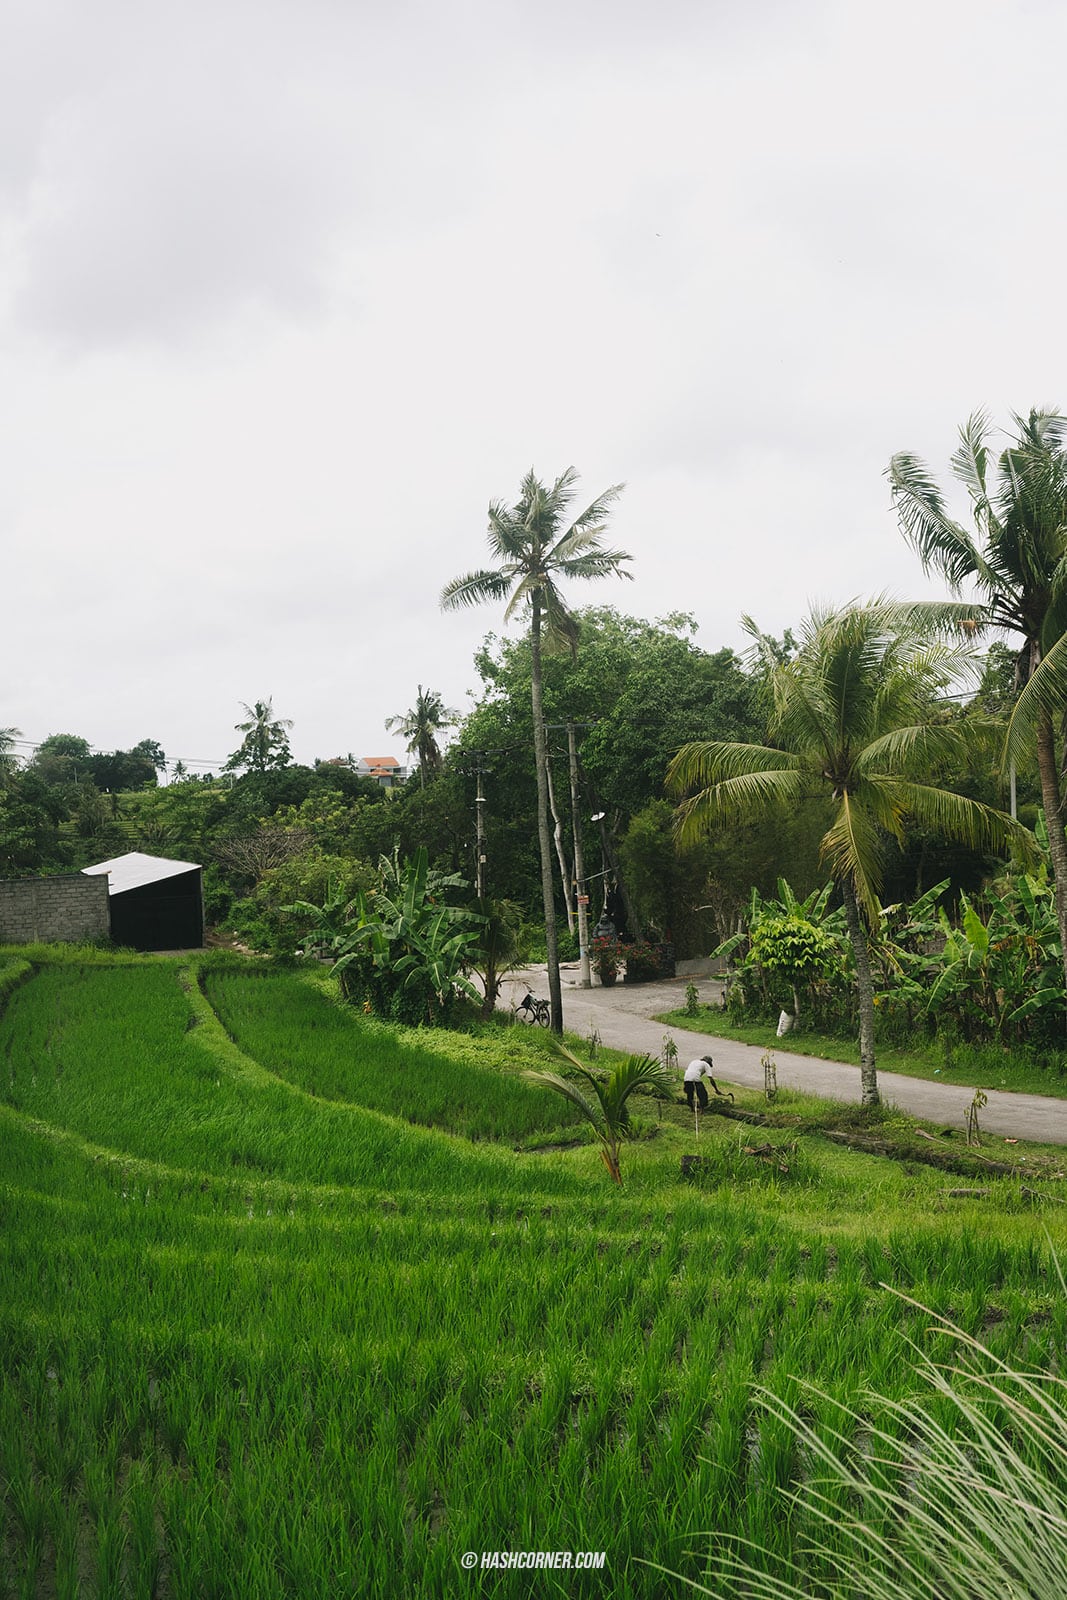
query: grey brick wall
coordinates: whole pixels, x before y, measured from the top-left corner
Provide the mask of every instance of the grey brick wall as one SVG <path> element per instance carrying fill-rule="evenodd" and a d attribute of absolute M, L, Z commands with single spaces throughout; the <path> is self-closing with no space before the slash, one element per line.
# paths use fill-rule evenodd
<path fill-rule="evenodd" d="M 107 938 L 110 932 L 108 880 L 106 875 L 89 876 L 77 873 L 45 877 L 0 881 L 0 943 L 71 942 Z"/>

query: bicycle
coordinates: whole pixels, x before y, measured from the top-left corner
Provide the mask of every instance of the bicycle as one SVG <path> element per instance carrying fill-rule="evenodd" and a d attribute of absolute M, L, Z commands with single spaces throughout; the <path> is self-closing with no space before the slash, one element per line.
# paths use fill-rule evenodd
<path fill-rule="evenodd" d="M 529 991 L 522 1002 L 516 1009 L 516 1015 L 521 1017 L 524 1023 L 531 1025 L 550 1026 L 551 1010 L 549 1001 L 536 998 Z"/>

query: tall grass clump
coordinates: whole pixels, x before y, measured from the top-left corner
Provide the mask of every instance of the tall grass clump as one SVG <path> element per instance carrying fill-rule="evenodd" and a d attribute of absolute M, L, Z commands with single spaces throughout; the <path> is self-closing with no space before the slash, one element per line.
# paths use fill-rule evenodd
<path fill-rule="evenodd" d="M 868 1393 L 859 1407 L 840 1406 L 836 1426 L 817 1428 L 779 1394 L 759 1393 L 761 1410 L 785 1433 L 798 1460 L 806 1463 L 806 1481 L 788 1496 L 792 1520 L 801 1532 L 799 1557 L 765 1571 L 741 1549 L 718 1549 L 708 1574 L 727 1586 L 698 1587 L 702 1593 L 727 1594 L 749 1600 L 815 1600 L 846 1595 L 872 1600 L 993 1600 L 1061 1600 L 1067 1592 L 1067 1381 L 1051 1372 L 1027 1370 L 995 1356 L 981 1340 L 920 1307 L 951 1340 L 959 1359 L 937 1363 L 920 1354 L 913 1364 L 921 1392 L 902 1399 Z"/>

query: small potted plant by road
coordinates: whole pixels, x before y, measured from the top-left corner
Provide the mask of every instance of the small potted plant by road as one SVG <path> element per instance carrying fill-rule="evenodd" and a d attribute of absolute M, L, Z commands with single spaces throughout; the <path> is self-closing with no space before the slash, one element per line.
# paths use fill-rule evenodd
<path fill-rule="evenodd" d="M 615 984 L 618 975 L 619 955 L 619 942 L 614 934 L 594 936 L 592 949 L 593 967 L 603 986 L 608 986 Z"/>

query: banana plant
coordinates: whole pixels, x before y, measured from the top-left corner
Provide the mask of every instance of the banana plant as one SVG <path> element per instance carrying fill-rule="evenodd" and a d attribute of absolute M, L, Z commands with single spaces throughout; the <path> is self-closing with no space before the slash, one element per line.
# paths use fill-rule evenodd
<path fill-rule="evenodd" d="M 960 924 L 954 928 L 940 912 L 945 939 L 940 971 L 928 995 L 927 1012 L 954 1011 L 965 1028 L 994 1032 L 999 1038 L 1039 1012 L 1063 1012 L 1064 1003 L 1061 951 L 1053 891 L 1043 866 L 1036 875 L 1019 875 L 1003 893 L 986 893 L 986 920 L 975 903 L 962 895 Z"/>
<path fill-rule="evenodd" d="M 398 851 L 379 859 L 380 886 L 368 893 L 359 892 L 352 903 L 349 929 L 339 941 L 333 969 L 348 992 L 369 1001 L 373 1010 L 426 1022 L 447 1011 L 456 992 L 480 1002 L 481 997 L 467 975 L 475 952 L 481 920 L 476 913 L 448 902 L 443 894 L 467 886 L 461 877 L 430 872 L 426 847 L 420 847 L 413 858 L 401 860 Z"/>

